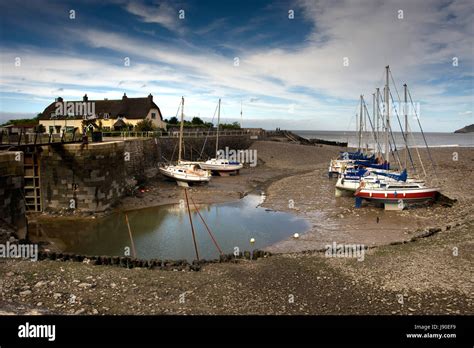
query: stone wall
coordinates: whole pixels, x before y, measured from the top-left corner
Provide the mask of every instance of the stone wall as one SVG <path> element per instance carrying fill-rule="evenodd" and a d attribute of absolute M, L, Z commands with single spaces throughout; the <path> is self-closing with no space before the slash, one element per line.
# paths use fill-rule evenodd
<path fill-rule="evenodd" d="M 158 140 L 154 138 L 149 138 L 145 139 L 137 139 L 125 140 L 124 145 L 124 149 L 125 153 L 124 157 L 125 171 L 128 178 L 135 177 L 139 179 L 145 176 L 153 176 L 157 174 L 160 160 L 160 148 Z"/>
<path fill-rule="evenodd" d="M 23 152 L 9 152 L 5 151 L 0 153 L 0 219 L 13 226 L 16 230 L 18 238 L 25 239 L 27 234 L 27 224 L 25 214 L 25 206 L 23 192 L 24 183 Z"/>
<path fill-rule="evenodd" d="M 73 210 L 95 212 L 105 211 L 118 203 L 124 192 L 126 172 L 124 162 L 124 141 L 115 141 L 113 142 L 84 144 L 58 144 L 43 147 L 40 159 L 41 179 L 41 191 L 44 210 L 48 211 Z"/>
<path fill-rule="evenodd" d="M 211 137 L 207 138 L 203 137 L 199 138 L 184 138 L 183 159 L 188 160 L 198 160 L 201 150 L 203 154 L 201 160 L 206 160 L 210 158 L 215 158 L 216 154 L 216 137 Z M 158 138 L 160 153 L 159 155 L 163 162 L 172 161 L 177 161 L 178 157 L 178 138 Z M 253 140 L 246 136 L 226 136 L 219 138 L 219 149 L 223 149 L 227 148 L 236 150 L 244 150 L 250 147 Z"/>

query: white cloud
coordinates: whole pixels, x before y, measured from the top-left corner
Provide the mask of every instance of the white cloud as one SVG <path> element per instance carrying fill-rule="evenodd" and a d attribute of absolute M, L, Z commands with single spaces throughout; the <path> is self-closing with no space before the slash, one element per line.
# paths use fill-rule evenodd
<path fill-rule="evenodd" d="M 457 84 L 459 78 L 473 78 L 472 43 L 473 12 L 469 1 L 458 1 L 446 4 L 441 1 L 394 2 L 376 1 L 323 1 L 319 2 L 300 0 L 295 21 L 303 15 L 305 20 L 314 23 L 314 31 L 295 48 L 278 49 L 246 48 L 243 42 L 235 49 L 240 59 L 240 67 L 233 66 L 234 58 L 187 42 L 182 38 L 179 45 L 168 45 L 136 39 L 129 36 L 91 28 L 69 31 L 69 37 L 95 48 L 104 48 L 131 58 L 131 67 L 122 67 L 120 61 L 82 55 L 78 57 L 52 54 L 32 50 L 20 52 L 23 62 L 21 69 L 15 68 L 9 63 L 18 52 L 2 52 L 2 69 L 1 82 L 5 91 L 15 91 L 44 98 L 54 98 L 59 84 L 65 84 L 63 96 L 76 98 L 91 89 L 100 90 L 96 98 L 117 98 L 117 89 L 140 96 L 152 93 L 158 97 L 165 115 L 173 115 L 182 94 L 186 96 L 186 110 L 191 115 L 208 115 L 213 111 L 218 97 L 223 97 L 230 117 L 240 113 L 240 99 L 247 100 L 244 115 L 267 122 L 270 128 L 304 120 L 305 127 L 315 129 L 342 129 L 353 114 L 354 106 L 340 105 L 340 100 L 357 102 L 359 94 L 364 93 L 370 103 L 373 88 L 383 85 L 383 67 L 390 63 L 401 93 L 401 84 L 407 82 L 415 100 L 422 103 L 423 120 L 429 121 L 431 115 L 443 113 L 446 118 L 473 107 L 472 100 Z M 126 9 L 148 23 L 155 23 L 176 32 L 182 29 L 176 10 L 166 3 L 152 7 L 137 3 L 127 3 Z M 452 57 L 459 57 L 459 67 L 452 67 Z M 297 93 L 299 86 L 315 93 Z M 349 67 L 343 67 L 343 57 L 349 57 Z M 211 31 L 222 22 L 217 21 L 206 29 Z M 399 8 L 404 10 L 404 19 L 397 18 Z M 289 113 L 290 105 L 294 105 L 294 114 Z M 433 123 L 426 128 L 436 129 L 437 125 Z"/>
<path fill-rule="evenodd" d="M 146 5 L 140 2 L 133 1 L 126 3 L 125 8 L 126 10 L 134 15 L 138 16 L 143 22 L 148 23 L 155 23 L 160 25 L 172 31 L 177 32 L 183 32 L 184 28 L 183 21 L 179 19 L 178 14 L 178 10 L 172 7 L 169 3 L 165 2 L 157 3 L 154 5 Z"/>

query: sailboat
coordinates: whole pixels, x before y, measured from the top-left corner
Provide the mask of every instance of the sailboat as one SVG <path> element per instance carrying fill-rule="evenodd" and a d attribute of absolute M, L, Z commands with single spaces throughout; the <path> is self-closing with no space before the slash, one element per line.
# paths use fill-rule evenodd
<path fill-rule="evenodd" d="M 175 165 L 166 165 L 159 168 L 160 173 L 165 176 L 172 179 L 176 180 L 178 184 L 183 183 L 190 183 L 209 182 L 211 178 L 211 174 L 208 170 L 204 170 L 200 168 L 197 164 L 189 163 L 185 163 L 181 160 L 182 150 L 183 137 L 184 115 L 184 97 L 182 97 L 181 110 L 181 119 L 179 139 L 179 146 L 178 163 Z"/>
<path fill-rule="evenodd" d="M 423 180 L 407 180 L 406 169 L 407 171 L 408 156 L 411 156 L 408 147 L 408 121 L 407 112 L 405 108 L 405 128 L 404 137 L 406 150 L 405 159 L 405 168 L 401 175 L 390 173 L 384 173 L 389 180 L 376 180 L 370 183 L 365 180 L 361 180 L 359 186 L 355 192 L 355 197 L 362 199 L 384 203 L 386 209 L 396 204 L 414 202 L 435 200 L 439 192 L 438 188 L 428 187 Z M 390 130 L 390 107 L 389 72 L 390 74 L 389 66 L 386 66 L 386 74 L 385 97 L 386 108 L 385 113 L 385 157 L 388 162 L 390 153 L 388 133 Z M 407 104 L 407 88 L 405 83 L 405 107 Z M 401 209 L 405 205 L 401 204 Z"/>
<path fill-rule="evenodd" d="M 222 176 L 226 176 L 232 174 L 238 174 L 240 169 L 244 166 L 239 162 L 235 161 L 231 161 L 225 158 L 219 158 L 219 137 L 220 119 L 221 99 L 219 99 L 218 106 L 218 118 L 216 138 L 216 157 L 208 160 L 204 162 L 199 162 L 200 169 L 208 170 L 216 173 Z"/>
<path fill-rule="evenodd" d="M 360 123 L 356 127 L 358 135 L 358 147 L 356 152 L 340 152 L 338 158 L 331 160 L 328 170 L 328 175 L 330 179 L 334 176 L 339 177 L 347 171 L 345 170 L 351 170 L 356 169 L 361 166 L 365 164 L 380 164 L 378 160 L 374 154 L 369 154 L 368 145 L 364 154 L 363 150 L 363 146 L 362 142 L 364 123 L 365 111 L 363 107 L 364 103 L 363 97 L 361 94 L 360 99 L 360 112 L 356 119 L 356 123 Z M 355 161 L 360 161 L 356 165 Z"/>

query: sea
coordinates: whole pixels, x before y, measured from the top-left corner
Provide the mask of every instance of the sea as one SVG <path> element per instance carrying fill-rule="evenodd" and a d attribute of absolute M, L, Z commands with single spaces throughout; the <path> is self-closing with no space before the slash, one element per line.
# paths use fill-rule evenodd
<path fill-rule="evenodd" d="M 425 132 L 424 135 L 426 142 L 429 147 L 474 147 L 474 133 L 453 133 L 431 132 Z M 357 147 L 358 141 L 357 132 L 353 131 L 334 131 L 300 130 L 296 130 L 291 132 L 307 139 L 317 139 L 342 142 L 348 142 L 348 147 Z M 425 143 L 421 132 L 412 132 L 413 137 L 409 134 L 409 147 L 425 147 Z M 404 140 L 401 131 L 393 133 L 397 147 L 399 148 L 404 147 Z M 369 136 L 369 142 L 365 141 L 363 143 L 368 143 L 370 148 L 374 142 L 373 137 Z"/>

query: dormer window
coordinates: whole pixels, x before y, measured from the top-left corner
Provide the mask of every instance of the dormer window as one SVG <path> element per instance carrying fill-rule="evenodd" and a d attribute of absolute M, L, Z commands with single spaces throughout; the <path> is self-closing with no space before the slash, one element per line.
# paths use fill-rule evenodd
<path fill-rule="evenodd" d="M 105 119 L 109 119 L 109 113 L 104 113 L 103 118 Z"/>

